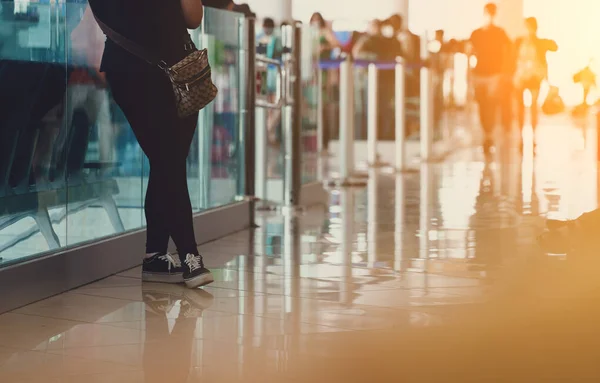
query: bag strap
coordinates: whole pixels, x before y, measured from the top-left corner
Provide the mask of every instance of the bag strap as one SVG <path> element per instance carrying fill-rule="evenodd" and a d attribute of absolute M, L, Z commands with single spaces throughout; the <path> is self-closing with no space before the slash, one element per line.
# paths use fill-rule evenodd
<path fill-rule="evenodd" d="M 168 66 L 166 62 L 162 60 L 158 60 L 152 57 L 144 48 L 118 33 L 103 22 L 94 14 L 95 19 L 100 28 L 109 39 L 127 51 L 151 65 L 156 66 L 163 70 L 167 70 Z"/>

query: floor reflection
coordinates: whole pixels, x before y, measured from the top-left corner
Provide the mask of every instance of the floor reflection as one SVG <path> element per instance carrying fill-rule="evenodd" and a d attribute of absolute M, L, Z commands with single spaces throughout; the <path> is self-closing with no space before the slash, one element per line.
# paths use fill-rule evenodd
<path fill-rule="evenodd" d="M 422 165 L 419 172 L 398 175 L 372 171 L 367 188 L 331 190 L 328 206 L 312 208 L 298 216 L 259 213 L 258 228 L 201 246 L 208 266 L 214 269 L 215 283 L 202 290 L 187 290 L 182 287 L 142 283 L 138 268 L 0 316 L 0 382 L 182 382 L 199 381 L 232 382 L 363 381 L 369 379 L 384 382 L 401 380 L 422 382 L 455 381 L 598 381 L 598 310 L 594 309 L 599 293 L 596 258 L 547 257 L 535 242 L 546 217 L 570 218 L 597 207 L 597 181 L 595 157 L 589 146 L 560 146 L 548 133 L 576 143 L 572 130 L 556 128 L 539 132 L 537 153 L 532 146 L 522 153 L 509 141 L 488 158 L 469 148 L 441 163 Z"/>

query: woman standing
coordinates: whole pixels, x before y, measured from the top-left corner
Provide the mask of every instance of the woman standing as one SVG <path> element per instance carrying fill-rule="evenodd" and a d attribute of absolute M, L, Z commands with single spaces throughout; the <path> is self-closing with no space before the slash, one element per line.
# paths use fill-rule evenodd
<path fill-rule="evenodd" d="M 315 12 L 311 17 L 310 21 L 310 25 L 317 27 L 319 31 L 319 56 L 321 60 L 328 60 L 332 58 L 331 56 L 334 49 L 340 47 L 340 44 L 331 28 L 327 24 L 321 13 Z"/>
<path fill-rule="evenodd" d="M 525 114 L 525 107 L 523 99 L 523 95 L 526 90 L 530 91 L 532 97 L 531 110 L 531 125 L 535 131 L 538 123 L 538 101 L 541 84 L 548 76 L 548 65 L 546 56 L 548 51 L 557 51 L 558 47 L 555 41 L 547 39 L 542 39 L 537 36 L 538 24 L 536 18 L 530 17 L 525 20 L 525 24 L 529 34 L 516 40 L 516 53 L 517 57 L 514 81 L 517 92 L 518 106 L 518 117 L 519 125 L 521 132 L 524 126 Z"/>
<path fill-rule="evenodd" d="M 145 205 L 147 224 L 146 256 L 143 263 L 143 280 L 173 283 L 185 282 L 188 287 L 193 288 L 211 283 L 214 277 L 204 266 L 203 260 L 198 251 L 194 232 L 192 211 L 187 182 L 187 158 L 198 118 L 197 113 L 184 118 L 178 116 L 174 94 L 170 80 L 158 66 L 150 65 L 110 39 L 107 39 L 100 70 L 104 72 L 114 98 L 128 120 L 142 149 L 149 159 L 150 169 Z M 168 67 L 178 62 L 189 54 L 190 46 L 187 28 L 197 28 L 203 19 L 202 0 L 88 0 L 96 18 L 122 36 L 142 47 L 154 56 L 165 61 Z M 178 249 L 180 260 L 176 259 L 166 251 L 171 237 Z"/>

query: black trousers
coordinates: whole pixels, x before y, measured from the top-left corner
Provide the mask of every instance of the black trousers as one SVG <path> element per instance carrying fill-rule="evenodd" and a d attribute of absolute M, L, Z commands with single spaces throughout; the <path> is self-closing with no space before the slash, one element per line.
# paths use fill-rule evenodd
<path fill-rule="evenodd" d="M 170 236 L 177 247 L 180 257 L 185 258 L 187 253 L 198 254 L 193 225 L 192 210 L 187 182 L 187 158 L 195 131 L 198 118 L 197 114 L 182 119 L 177 114 L 172 87 L 167 77 L 157 69 L 148 68 L 137 72 L 131 71 L 123 72 L 107 71 L 106 75 L 114 98 L 129 122 L 143 151 L 149 159 L 150 171 L 145 202 L 145 212 L 147 223 L 146 253 L 166 252 Z"/>

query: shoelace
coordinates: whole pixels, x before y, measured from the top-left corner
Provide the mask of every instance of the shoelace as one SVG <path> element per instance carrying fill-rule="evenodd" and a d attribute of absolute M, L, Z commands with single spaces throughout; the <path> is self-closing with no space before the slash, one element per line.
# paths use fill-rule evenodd
<path fill-rule="evenodd" d="M 195 270 L 203 268 L 203 263 L 201 255 L 187 254 L 185 261 L 186 264 L 189 268 L 191 272 L 195 271 Z"/>
<path fill-rule="evenodd" d="M 159 260 L 160 259 L 167 262 L 168 264 L 168 269 L 170 272 L 172 267 L 179 268 L 182 266 L 180 260 L 173 257 L 171 253 L 167 253 L 164 255 L 159 256 Z"/>

